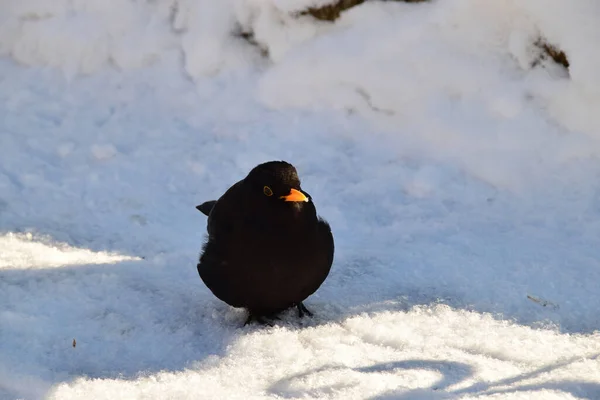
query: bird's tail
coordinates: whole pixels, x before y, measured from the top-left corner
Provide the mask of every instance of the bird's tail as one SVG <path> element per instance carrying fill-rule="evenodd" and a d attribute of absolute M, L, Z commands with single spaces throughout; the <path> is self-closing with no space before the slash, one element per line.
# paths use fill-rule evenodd
<path fill-rule="evenodd" d="M 208 216 L 216 203 L 216 200 L 211 200 L 213 201 L 208 201 L 203 203 L 200 205 L 196 206 L 196 210 L 197 209 L 201 212 L 207 216 Z"/>

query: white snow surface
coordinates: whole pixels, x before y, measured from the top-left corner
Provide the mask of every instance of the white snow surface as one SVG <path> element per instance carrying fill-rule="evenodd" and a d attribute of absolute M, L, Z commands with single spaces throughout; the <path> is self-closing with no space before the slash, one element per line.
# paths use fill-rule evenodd
<path fill-rule="evenodd" d="M 333 24 L 294 15 L 305 6 L 331 3 L 327 0 L 154 0 L 2 0 L 0 8 L 0 399 L 532 399 L 600 399 L 600 94 L 600 3 L 594 0 L 524 0 L 518 1 L 442 0 L 416 4 L 369 1 L 346 12 Z M 258 163 L 277 158 L 294 163 L 320 214 L 332 224 L 337 251 L 331 274 L 323 286 L 305 302 L 316 316 L 300 319 L 290 310 L 273 327 L 243 326 L 246 314 L 215 299 L 197 275 L 196 263 L 205 235 L 206 218 L 193 207 L 220 194 Z M 547 60 L 534 68 L 535 41 L 540 35 L 566 52 L 571 64 L 568 71 Z M 252 32 L 262 51 L 239 37 L 239 32 Z"/>

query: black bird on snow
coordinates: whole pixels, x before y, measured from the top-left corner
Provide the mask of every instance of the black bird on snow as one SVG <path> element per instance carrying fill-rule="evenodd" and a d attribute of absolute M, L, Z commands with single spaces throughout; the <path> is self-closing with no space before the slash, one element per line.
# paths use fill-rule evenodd
<path fill-rule="evenodd" d="M 299 316 L 312 315 L 302 302 L 319 288 L 329 274 L 334 256 L 334 241 L 329 224 L 317 216 L 316 209 L 309 194 L 303 191 L 295 167 L 285 161 L 271 161 L 257 166 L 242 180 L 236 183 L 217 200 L 208 201 L 195 208 L 208 216 L 207 228 L 209 240 L 205 243 L 197 268 L 201 279 L 217 298 L 234 307 L 248 309 L 249 315 L 245 325 L 254 320 L 261 323 L 268 323 L 268 319 L 276 318 L 276 314 L 294 306 L 298 309 Z"/>

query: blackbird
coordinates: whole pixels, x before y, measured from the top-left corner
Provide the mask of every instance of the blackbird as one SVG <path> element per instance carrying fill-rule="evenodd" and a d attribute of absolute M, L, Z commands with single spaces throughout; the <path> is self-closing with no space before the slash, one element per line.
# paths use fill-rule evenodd
<path fill-rule="evenodd" d="M 319 288 L 329 274 L 334 256 L 334 241 L 329 224 L 318 216 L 310 195 L 302 190 L 295 167 L 284 161 L 271 161 L 256 166 L 246 177 L 229 188 L 218 200 L 208 201 L 195 208 L 208 216 L 207 226 L 208 240 L 204 245 L 197 268 L 203 282 L 217 298 L 234 307 L 248 309 L 249 315 L 245 325 L 254 320 L 261 323 L 266 323 L 280 312 L 292 307 L 297 307 L 299 316 L 312 315 L 302 302 Z"/>

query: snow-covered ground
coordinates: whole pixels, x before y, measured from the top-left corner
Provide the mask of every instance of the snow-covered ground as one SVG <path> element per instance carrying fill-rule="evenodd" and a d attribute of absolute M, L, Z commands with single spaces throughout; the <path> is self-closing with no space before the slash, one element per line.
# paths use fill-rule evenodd
<path fill-rule="evenodd" d="M 600 399 L 600 73 L 600 9 L 596 0 L 525 0 L 519 1 L 441 0 L 423 4 L 368 2 L 347 12 L 334 25 L 288 14 L 308 3 L 303 0 L 154 1 L 98 0 L 3 0 L 0 9 L 0 399 L 276 399 Z M 316 317 L 300 320 L 290 311 L 275 327 L 242 326 L 245 314 L 216 300 L 197 277 L 196 262 L 204 237 L 206 218 L 193 207 L 216 197 L 259 162 L 280 158 L 294 163 L 320 214 L 331 223 L 336 241 L 336 257 L 330 278 L 306 303 Z M 565 51 L 571 64 L 568 72 L 548 61 L 531 69 L 538 34 Z M 231 33 L 250 30 L 267 55 Z"/>

